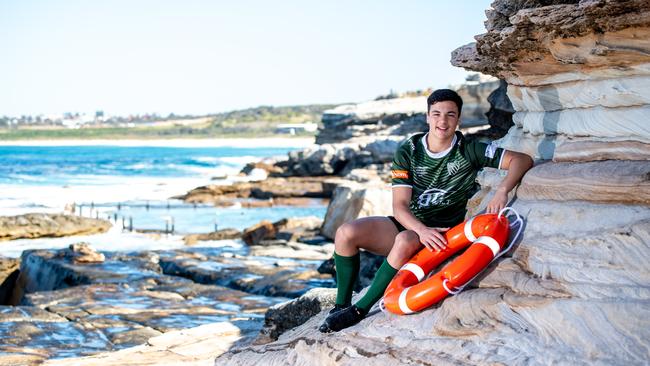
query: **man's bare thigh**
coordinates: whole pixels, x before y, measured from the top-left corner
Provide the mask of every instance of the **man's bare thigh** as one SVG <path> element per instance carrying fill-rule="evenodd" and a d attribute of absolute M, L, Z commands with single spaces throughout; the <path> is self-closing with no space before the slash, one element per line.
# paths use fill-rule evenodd
<path fill-rule="evenodd" d="M 393 246 L 395 238 L 399 232 L 394 223 L 389 218 L 382 216 L 374 216 L 357 219 L 349 223 L 353 228 L 354 233 L 353 240 L 358 248 L 362 248 L 376 254 L 386 256 L 390 251 Z"/>

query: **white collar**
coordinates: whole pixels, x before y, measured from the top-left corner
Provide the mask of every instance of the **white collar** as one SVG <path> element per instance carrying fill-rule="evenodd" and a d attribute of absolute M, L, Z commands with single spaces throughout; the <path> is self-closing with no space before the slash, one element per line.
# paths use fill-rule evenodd
<path fill-rule="evenodd" d="M 422 143 L 424 147 L 425 151 L 429 157 L 434 158 L 441 158 L 447 155 L 452 149 L 455 145 L 457 141 L 457 136 L 455 132 L 450 147 L 443 151 L 435 153 L 430 151 L 427 145 L 427 138 L 429 133 L 427 133 L 423 136 L 422 141 Z"/>

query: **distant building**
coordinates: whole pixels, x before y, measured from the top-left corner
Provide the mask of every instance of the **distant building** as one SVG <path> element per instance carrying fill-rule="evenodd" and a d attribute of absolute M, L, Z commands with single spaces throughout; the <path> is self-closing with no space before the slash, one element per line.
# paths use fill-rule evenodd
<path fill-rule="evenodd" d="M 281 133 L 294 135 L 298 132 L 316 132 L 318 127 L 316 123 L 310 122 L 306 123 L 292 123 L 280 124 L 276 126 L 275 133 Z"/>

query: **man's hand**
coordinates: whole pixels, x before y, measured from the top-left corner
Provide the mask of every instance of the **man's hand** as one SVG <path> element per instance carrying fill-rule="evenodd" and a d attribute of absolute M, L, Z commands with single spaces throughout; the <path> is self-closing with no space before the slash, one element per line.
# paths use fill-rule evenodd
<path fill-rule="evenodd" d="M 497 213 L 501 211 L 506 206 L 508 198 L 507 195 L 507 191 L 503 188 L 498 188 L 495 192 L 493 197 L 488 204 L 486 210 L 487 213 Z"/>
<path fill-rule="evenodd" d="M 435 250 L 437 251 L 444 250 L 447 246 L 447 241 L 442 233 L 450 229 L 448 228 L 435 228 L 425 227 L 415 232 L 418 234 L 420 241 L 425 247 L 431 251 Z"/>

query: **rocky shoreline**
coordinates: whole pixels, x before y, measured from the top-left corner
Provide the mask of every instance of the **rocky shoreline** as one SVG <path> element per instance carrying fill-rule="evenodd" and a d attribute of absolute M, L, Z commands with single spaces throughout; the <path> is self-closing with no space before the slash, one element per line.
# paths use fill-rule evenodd
<path fill-rule="evenodd" d="M 362 216 L 390 214 L 389 165 L 398 142 L 411 133 L 426 130 L 424 112 L 426 105 L 422 97 L 375 101 L 347 106 L 326 112 L 323 117 L 324 128 L 319 134 L 319 145 L 290 153 L 284 161 L 265 160 L 245 167 L 230 185 L 216 177 L 213 184 L 196 188 L 177 198 L 188 203 L 251 207 L 310 204 L 314 199 L 329 204 L 325 218 L 289 218 L 275 222 L 263 221 L 243 231 L 228 229 L 184 236 L 186 247 L 181 249 L 131 252 L 98 252 L 88 245 L 70 240 L 70 247 L 62 250 L 28 250 L 18 259 L 2 259 L 4 305 L 0 306 L 0 337 L 6 341 L 0 348 L 0 364 L 122 364 L 212 363 L 215 357 L 229 350 L 272 342 L 331 306 L 334 296 L 333 236 L 343 222 Z M 491 80 L 484 83 L 473 82 L 461 88 L 475 117 L 488 112 L 487 97 L 500 83 Z M 357 291 L 368 285 L 382 258 L 364 252 Z M 5 225 L 0 232 L 12 232 L 10 239 L 21 237 L 54 236 L 53 231 L 39 230 L 19 236 Z M 100 220 L 83 222 L 101 232 L 107 223 Z M 222 241 L 224 246 L 202 247 L 202 241 Z M 60 222 L 59 216 L 40 216 L 43 221 Z M 85 231 L 66 230 L 63 235 L 73 235 Z M 4 219 L 14 225 L 26 219 Z M 475 119 L 468 128 L 474 129 L 478 123 Z M 79 220 L 68 215 L 67 220 Z"/>

